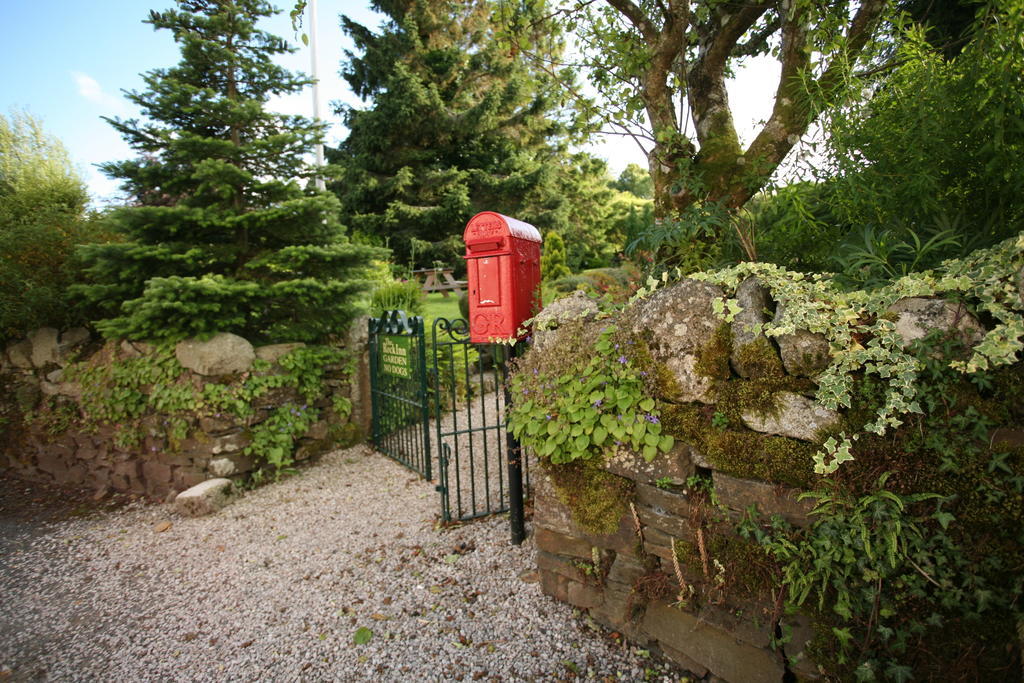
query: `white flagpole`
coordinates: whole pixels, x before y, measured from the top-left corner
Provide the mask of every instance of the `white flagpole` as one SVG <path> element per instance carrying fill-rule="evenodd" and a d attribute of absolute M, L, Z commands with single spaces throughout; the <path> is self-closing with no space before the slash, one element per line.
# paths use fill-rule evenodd
<path fill-rule="evenodd" d="M 322 116 L 319 93 L 318 65 L 317 52 L 317 0 L 309 0 L 310 16 L 309 28 L 310 36 L 311 74 L 313 81 L 312 89 L 313 95 L 313 110 L 314 120 L 318 122 L 322 121 Z M 317 168 L 322 168 L 324 164 L 324 151 L 322 143 L 318 143 L 315 148 Z M 315 182 L 317 189 L 321 191 L 325 190 L 325 181 L 321 175 L 317 175 Z"/>

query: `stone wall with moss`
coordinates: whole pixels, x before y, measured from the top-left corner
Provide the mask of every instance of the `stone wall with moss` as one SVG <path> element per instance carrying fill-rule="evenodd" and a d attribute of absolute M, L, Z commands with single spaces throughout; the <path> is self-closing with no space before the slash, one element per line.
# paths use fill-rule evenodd
<path fill-rule="evenodd" d="M 129 492 L 163 500 L 209 478 L 228 477 L 240 482 L 274 476 L 298 462 L 306 461 L 333 447 L 357 442 L 363 435 L 360 426 L 360 385 L 356 359 L 342 348 L 286 344 L 256 347 L 237 335 L 221 334 L 207 340 L 188 340 L 167 348 L 132 342 L 102 342 L 82 328 L 61 331 L 45 327 L 5 347 L 0 368 L 0 467 L 22 478 L 95 488 L 99 496 L 106 492 Z"/>
<path fill-rule="evenodd" d="M 537 560 L 544 592 L 576 606 L 632 641 L 660 650 L 695 674 L 729 681 L 941 679 L 1020 680 L 1024 586 L 1024 364 L 1020 363 L 1024 277 L 1021 239 L 988 261 L 977 260 L 978 275 L 928 274 L 930 289 L 911 279 L 869 294 L 822 286 L 824 279 L 753 266 L 663 285 L 618 311 L 603 312 L 579 296 L 553 306 L 538 317 L 535 341 L 514 374 L 512 428 L 539 456 L 534 515 Z M 610 367 L 634 376 L 651 402 L 633 414 Z M 639 445 L 652 445 L 645 454 L 631 434 L 636 425 L 646 427 Z M 576 404 L 564 394 L 586 387 Z"/>

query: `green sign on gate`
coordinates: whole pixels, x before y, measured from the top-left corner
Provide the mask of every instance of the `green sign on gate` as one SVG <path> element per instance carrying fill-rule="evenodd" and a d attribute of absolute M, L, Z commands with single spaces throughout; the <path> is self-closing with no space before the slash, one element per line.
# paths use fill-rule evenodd
<path fill-rule="evenodd" d="M 389 335 L 380 337 L 380 357 L 381 371 L 387 374 L 411 380 L 413 376 L 412 345 L 412 338 L 408 336 Z"/>

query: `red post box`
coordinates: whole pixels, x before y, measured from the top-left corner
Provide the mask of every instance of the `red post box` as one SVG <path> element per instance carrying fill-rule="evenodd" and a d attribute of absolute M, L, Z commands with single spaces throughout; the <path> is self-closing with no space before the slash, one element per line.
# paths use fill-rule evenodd
<path fill-rule="evenodd" d="M 468 222 L 464 232 L 465 252 L 468 274 L 470 342 L 483 343 L 501 339 L 518 338 L 520 325 L 540 310 L 540 250 L 542 239 L 538 230 L 530 224 L 493 212 L 488 211 L 477 214 Z"/>

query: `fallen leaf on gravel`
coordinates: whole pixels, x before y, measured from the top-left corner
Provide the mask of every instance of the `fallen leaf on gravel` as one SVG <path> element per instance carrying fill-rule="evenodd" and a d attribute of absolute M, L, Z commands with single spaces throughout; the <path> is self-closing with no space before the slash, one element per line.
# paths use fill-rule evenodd
<path fill-rule="evenodd" d="M 453 564 L 459 560 L 460 555 L 453 553 L 445 556 L 444 560 L 446 563 Z"/>
<path fill-rule="evenodd" d="M 246 642 L 241 643 L 240 648 L 246 648 L 250 647 L 253 643 L 255 641 L 251 640 L 244 641 Z"/>
<path fill-rule="evenodd" d="M 355 631 L 353 638 L 354 645 L 362 645 L 367 643 L 373 638 L 373 633 L 369 628 L 361 627 Z"/>
<path fill-rule="evenodd" d="M 388 620 L 391 618 L 387 616 L 379 613 L 375 613 L 371 615 L 371 618 L 378 621 L 383 621 Z"/>
<path fill-rule="evenodd" d="M 519 574 L 519 579 L 523 582 L 529 584 L 537 583 L 540 579 L 539 572 L 535 570 L 527 570 Z"/>
<path fill-rule="evenodd" d="M 160 533 L 168 530 L 172 527 L 172 523 L 169 521 L 163 521 L 154 525 L 153 530 L 158 533 Z"/>

